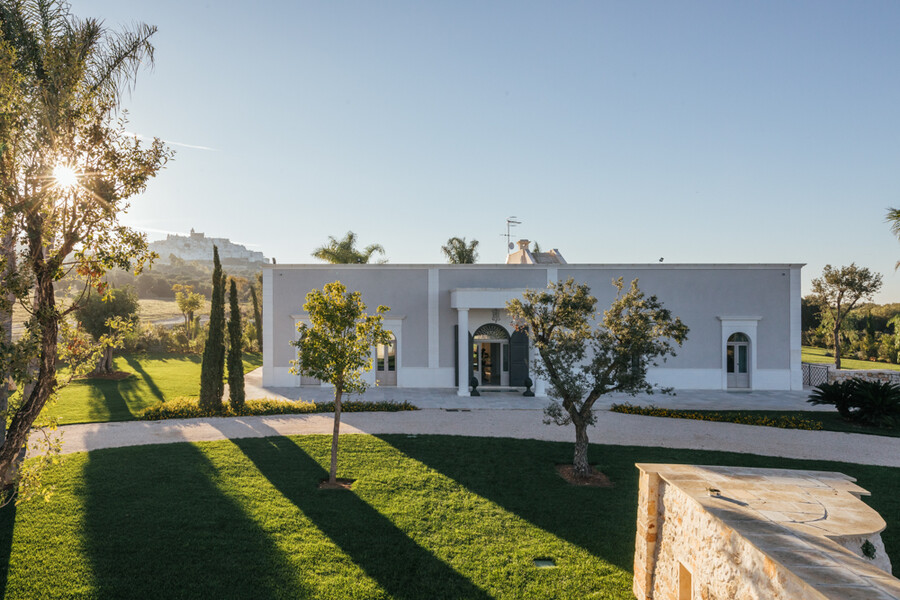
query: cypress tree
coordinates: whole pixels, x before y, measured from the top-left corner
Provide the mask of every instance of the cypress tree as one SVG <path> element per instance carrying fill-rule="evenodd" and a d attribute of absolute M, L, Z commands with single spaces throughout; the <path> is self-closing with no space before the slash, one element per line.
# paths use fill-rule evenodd
<path fill-rule="evenodd" d="M 232 410 L 237 414 L 241 414 L 245 399 L 244 378 L 242 356 L 242 336 L 241 317 L 238 302 L 236 281 L 232 278 L 230 282 L 230 317 L 228 322 L 229 342 L 229 347 L 227 364 L 228 368 L 229 399 Z"/>
<path fill-rule="evenodd" d="M 217 247 L 214 244 L 214 268 L 212 278 L 212 293 L 209 326 L 209 332 L 204 350 L 201 367 L 200 397 L 199 402 L 201 408 L 210 414 L 221 412 L 224 389 L 224 369 L 225 349 L 224 330 L 225 326 L 224 307 L 225 277 L 222 270 Z"/>
<path fill-rule="evenodd" d="M 261 273 L 257 273 L 256 281 L 255 285 L 251 284 L 250 289 L 253 308 L 253 315 L 256 332 L 256 337 L 260 353 L 263 349 L 261 300 L 262 288 Z"/>

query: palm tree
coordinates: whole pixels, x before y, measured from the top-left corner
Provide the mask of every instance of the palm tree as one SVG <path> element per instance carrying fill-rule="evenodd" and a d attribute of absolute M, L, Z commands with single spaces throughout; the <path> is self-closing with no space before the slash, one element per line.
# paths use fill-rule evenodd
<path fill-rule="evenodd" d="M 374 253 L 386 254 L 381 244 L 372 244 L 366 247 L 361 251 L 356 248 L 357 236 L 354 232 L 349 231 L 340 241 L 330 235 L 328 243 L 318 248 L 312 253 L 312 257 L 334 264 L 368 264 Z M 387 262 L 383 260 L 379 262 Z"/>
<path fill-rule="evenodd" d="M 900 209 L 894 208 L 889 208 L 885 220 L 891 224 L 891 232 L 900 239 Z M 895 270 L 900 269 L 900 260 L 895 265 Z"/>
<path fill-rule="evenodd" d="M 120 31 L 109 31 L 100 20 L 74 18 L 66 0 L 0 0 L 0 108 L 5 116 L 0 122 L 0 207 L 4 216 L 0 230 L 25 248 L 17 258 L 19 266 L 7 259 L 6 265 L 29 274 L 34 309 L 28 326 L 29 344 L 14 344 L 16 364 L 32 364 L 34 375 L 10 420 L 0 448 L 0 481 L 7 482 L 14 473 L 14 464 L 34 421 L 57 386 L 58 337 L 61 322 L 76 306 L 57 307 L 53 285 L 63 273 L 74 268 L 92 285 L 99 285 L 106 268 L 144 263 L 147 239 L 120 224 L 118 215 L 127 209 L 127 198 L 141 192 L 171 154 L 158 139 L 147 150 L 125 132 L 116 117 L 122 92 L 131 86 L 140 67 L 152 64 L 154 26 L 140 25 Z M 15 294 L 20 303 L 27 295 L 23 286 L 17 286 Z M 84 252 L 73 253 L 79 245 Z"/>
<path fill-rule="evenodd" d="M 466 242 L 465 238 L 453 237 L 448 240 L 446 245 L 442 246 L 442 251 L 447 258 L 450 264 L 474 264 L 478 258 L 478 254 L 476 249 L 479 243 L 477 239 L 469 243 Z"/>

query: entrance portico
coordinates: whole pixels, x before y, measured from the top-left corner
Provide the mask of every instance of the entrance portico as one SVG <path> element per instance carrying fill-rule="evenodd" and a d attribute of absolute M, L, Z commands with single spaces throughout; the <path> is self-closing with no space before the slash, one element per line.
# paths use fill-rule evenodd
<path fill-rule="evenodd" d="M 522 387 L 527 376 L 532 358 L 526 332 L 510 331 L 510 319 L 505 307 L 509 301 L 521 297 L 526 289 L 510 288 L 463 288 L 451 290 L 450 306 L 457 311 L 457 384 L 459 396 L 470 396 L 469 383 L 473 374 L 477 374 L 479 385 Z M 544 381 L 535 380 L 535 394 L 539 396 L 545 395 Z M 477 340 L 473 334 L 479 333 Z"/>

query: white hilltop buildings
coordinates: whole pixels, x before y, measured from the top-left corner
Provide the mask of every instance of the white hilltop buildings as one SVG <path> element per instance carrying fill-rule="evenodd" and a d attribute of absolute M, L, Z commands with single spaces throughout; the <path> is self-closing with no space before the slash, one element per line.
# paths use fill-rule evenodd
<path fill-rule="evenodd" d="M 189 236 L 173 234 L 168 234 L 165 240 L 150 242 L 149 249 L 159 254 L 161 264 L 168 264 L 170 253 L 186 261 L 212 261 L 214 245 L 218 247 L 220 259 L 224 262 L 237 260 L 264 264 L 270 261 L 260 252 L 248 250 L 245 246 L 236 244 L 225 238 L 215 238 L 207 237 L 201 232 L 195 232 L 192 227 Z"/>

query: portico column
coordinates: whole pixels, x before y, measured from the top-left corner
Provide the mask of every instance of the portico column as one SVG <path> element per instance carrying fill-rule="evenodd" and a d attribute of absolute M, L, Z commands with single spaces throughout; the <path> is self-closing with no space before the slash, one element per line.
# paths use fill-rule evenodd
<path fill-rule="evenodd" d="M 469 396 L 469 385 L 468 378 L 471 349 L 469 343 L 468 309 L 458 309 L 458 349 L 459 353 L 458 358 L 458 396 Z"/>
<path fill-rule="evenodd" d="M 546 383 L 544 379 L 537 376 L 537 374 L 533 374 L 532 379 L 534 383 L 534 394 L 538 397 L 546 397 Z M 529 363 L 533 365 L 535 361 L 540 358 L 538 353 L 535 349 L 533 345 L 529 344 Z"/>

